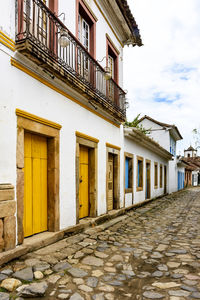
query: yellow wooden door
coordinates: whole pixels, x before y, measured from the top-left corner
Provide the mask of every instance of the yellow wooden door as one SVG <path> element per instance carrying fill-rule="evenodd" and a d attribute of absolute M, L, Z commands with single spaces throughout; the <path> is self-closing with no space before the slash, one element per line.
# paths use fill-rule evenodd
<path fill-rule="evenodd" d="M 79 161 L 79 218 L 83 218 L 88 216 L 89 214 L 89 168 L 89 155 L 88 148 L 83 146 L 80 146 Z"/>
<path fill-rule="evenodd" d="M 108 183 L 107 181 L 108 187 L 108 211 L 113 209 L 113 155 L 111 154 L 109 154 L 108 163 Z"/>
<path fill-rule="evenodd" d="M 37 233 L 42 232 L 47 230 L 47 138 L 29 133 L 25 133 L 24 144 L 24 209 L 24 236 L 26 237 Z"/>

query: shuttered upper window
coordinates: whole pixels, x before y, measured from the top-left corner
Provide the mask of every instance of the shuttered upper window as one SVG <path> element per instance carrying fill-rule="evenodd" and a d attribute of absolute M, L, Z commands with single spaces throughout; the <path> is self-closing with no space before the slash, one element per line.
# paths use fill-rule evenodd
<path fill-rule="evenodd" d="M 126 193 L 131 192 L 132 192 L 133 184 L 133 155 L 125 153 L 125 191 Z"/>
<path fill-rule="evenodd" d="M 154 188 L 158 188 L 158 163 L 154 163 Z"/>
<path fill-rule="evenodd" d="M 137 160 L 137 191 L 139 191 L 143 190 L 143 159 L 142 157 L 138 157 Z"/>

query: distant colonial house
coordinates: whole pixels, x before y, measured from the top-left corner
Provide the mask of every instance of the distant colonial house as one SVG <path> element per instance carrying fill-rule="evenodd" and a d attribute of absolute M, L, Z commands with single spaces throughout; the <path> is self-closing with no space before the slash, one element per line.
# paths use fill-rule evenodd
<path fill-rule="evenodd" d="M 182 139 L 182 137 L 177 127 L 177 126 L 164 123 L 158 121 L 146 115 L 139 120 L 139 124 L 149 131 L 149 136 L 158 143 L 165 149 L 171 153 L 173 157 L 173 159 L 169 161 L 168 166 L 168 193 L 174 192 L 184 187 L 184 168 L 182 163 L 177 159 L 176 150 L 176 145 L 178 141 Z"/>
<path fill-rule="evenodd" d="M 197 155 L 197 149 L 195 149 L 191 146 L 186 150 L 184 150 L 184 157 L 181 159 L 187 164 L 186 169 L 185 178 L 185 182 L 186 186 L 196 186 L 200 184 L 200 157 L 198 156 Z"/>
<path fill-rule="evenodd" d="M 166 194 L 168 189 L 168 163 L 172 158 L 172 154 L 164 148 L 151 138 L 147 136 L 138 129 L 130 127 L 124 127 L 124 155 L 125 167 L 124 180 L 125 184 L 124 191 L 124 199 L 125 207 L 142 202 L 149 199 L 158 197 L 158 196 Z"/>

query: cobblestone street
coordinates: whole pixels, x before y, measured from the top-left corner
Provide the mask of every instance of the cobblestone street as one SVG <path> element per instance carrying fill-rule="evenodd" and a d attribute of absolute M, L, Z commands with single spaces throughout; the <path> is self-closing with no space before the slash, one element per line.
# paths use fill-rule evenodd
<path fill-rule="evenodd" d="M 0 271 L 1 290 L 0 299 L 9 299 L 9 289 L 12 299 L 23 299 L 27 297 L 31 299 L 42 296 L 42 299 L 98 300 L 127 299 L 168 299 L 172 300 L 187 299 L 200 299 L 200 188 L 180 192 L 174 195 L 164 197 L 128 213 L 124 216 L 119 217 L 121 221 L 111 226 L 112 221 L 93 228 L 88 229 L 84 232 L 64 239 L 54 244 L 28 254 L 4 266 Z"/>

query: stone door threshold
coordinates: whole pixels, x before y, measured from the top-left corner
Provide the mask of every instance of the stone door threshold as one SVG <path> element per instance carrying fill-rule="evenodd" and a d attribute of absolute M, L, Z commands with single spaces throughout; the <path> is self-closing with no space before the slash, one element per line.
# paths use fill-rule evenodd
<path fill-rule="evenodd" d="M 142 206 L 154 200 L 156 198 L 152 199 L 146 200 L 140 203 L 134 204 L 128 207 L 110 211 L 103 215 L 99 216 L 95 218 L 88 218 L 80 220 L 80 223 L 57 232 L 44 232 L 25 239 L 23 244 L 15 247 L 17 248 L 0 253 L 0 266 L 10 261 L 28 253 L 39 249 L 54 243 L 64 238 L 65 237 L 79 233 L 89 228 L 93 229 L 94 227 L 98 226 L 98 230 L 96 227 L 95 231 L 99 230 L 100 231 L 106 229 L 115 224 L 119 222 L 123 219 L 126 218 L 125 214 L 130 210 L 132 210 Z M 163 195 L 157 198 L 165 196 Z"/>

